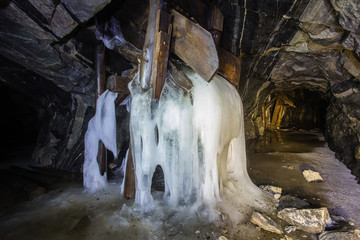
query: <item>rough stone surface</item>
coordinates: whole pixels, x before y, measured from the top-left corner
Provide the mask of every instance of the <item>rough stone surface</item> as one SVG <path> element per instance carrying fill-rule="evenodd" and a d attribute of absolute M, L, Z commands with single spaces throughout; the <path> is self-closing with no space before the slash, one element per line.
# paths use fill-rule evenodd
<path fill-rule="evenodd" d="M 286 208 L 280 211 L 279 211 L 277 216 L 290 224 L 291 224 L 304 231 L 311 233 L 319 233 L 323 232 L 327 224 L 331 223 L 331 219 L 329 214 L 327 208 L 311 209 L 302 209 L 290 208 Z"/>
<path fill-rule="evenodd" d="M 299 209 L 304 208 L 309 206 L 309 203 L 297 197 L 290 195 L 284 195 L 280 198 L 279 207 L 277 208 L 281 209 L 286 208 L 297 208 Z"/>
<path fill-rule="evenodd" d="M 241 1 L 233 7 L 228 16 L 225 16 L 225 28 L 230 30 L 224 34 L 223 44 L 230 50 L 242 55 L 242 70 L 239 91 L 244 102 L 246 135 L 250 150 L 252 145 L 251 139 L 255 139 L 264 133 L 261 108 L 263 103 L 270 93 L 298 89 L 305 89 L 319 94 L 329 104 L 326 113 L 325 135 L 331 149 L 337 153 L 336 157 L 347 165 L 355 175 L 360 176 L 360 161 L 356 160 L 356 148 L 360 139 L 360 118 L 359 105 L 360 97 L 359 74 L 359 50 L 360 46 L 359 17 L 359 0 L 321 0 L 295 1 L 284 1 L 278 9 L 276 4 L 270 6 L 264 1 L 259 1 L 255 4 L 248 1 Z M 232 49 L 235 41 L 237 48 Z M 222 7 L 228 12 L 228 8 Z M 227 23 L 232 20 L 232 24 Z"/>
<path fill-rule="evenodd" d="M 281 230 L 281 226 L 280 226 L 273 220 L 269 217 L 258 212 L 253 212 L 252 216 L 251 217 L 251 222 L 256 225 L 265 230 L 271 232 L 278 234 L 282 234 L 284 232 Z"/>
<path fill-rule="evenodd" d="M 323 179 L 319 173 L 315 171 L 308 169 L 309 170 L 304 170 L 302 173 L 307 182 L 322 182 L 323 180 Z"/>
<path fill-rule="evenodd" d="M 268 185 L 260 185 L 259 187 L 266 192 L 272 195 L 275 199 L 279 199 L 281 196 L 282 192 L 282 188 L 280 187 Z"/>
<path fill-rule="evenodd" d="M 318 239 L 321 240 L 356 240 L 360 239 L 360 236 L 355 232 L 346 232 L 330 231 L 326 231 L 320 234 Z"/>

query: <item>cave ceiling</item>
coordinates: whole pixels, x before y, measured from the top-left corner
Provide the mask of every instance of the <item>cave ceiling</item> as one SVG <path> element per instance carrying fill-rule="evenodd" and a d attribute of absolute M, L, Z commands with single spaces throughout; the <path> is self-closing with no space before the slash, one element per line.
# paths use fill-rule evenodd
<path fill-rule="evenodd" d="M 224 14 L 224 30 L 222 36 L 221 46 L 241 58 L 243 62 L 240 87 L 244 96 L 258 87 L 253 85 L 270 80 L 276 87 L 285 89 L 301 86 L 317 91 L 326 92 L 329 86 L 333 86 L 349 80 L 358 81 L 360 73 L 359 60 L 360 53 L 359 16 L 359 2 L 340 0 L 303 1 L 297 0 L 271 1 L 232 1 L 220 0 L 215 2 Z M 147 1 L 115 1 L 105 0 L 94 1 L 12 0 L 2 2 L 0 13 L 0 49 L 2 57 L 9 60 L 6 69 L 14 62 L 49 80 L 67 92 L 88 96 L 89 105 L 94 91 L 94 57 L 97 40 L 94 34 L 95 28 L 94 15 L 108 22 L 112 16 L 119 21 L 126 40 L 139 49 L 142 48 L 146 29 Z M 182 9 L 189 18 L 204 25 L 207 1 L 172 1 L 172 7 Z M 131 67 L 129 60 L 121 57 L 111 57 L 111 52 L 109 59 L 119 59 L 108 66 L 107 70 L 111 73 L 124 70 Z M 2 75 L 1 80 L 11 85 L 11 81 Z M 262 80 L 252 82 L 251 78 Z"/>

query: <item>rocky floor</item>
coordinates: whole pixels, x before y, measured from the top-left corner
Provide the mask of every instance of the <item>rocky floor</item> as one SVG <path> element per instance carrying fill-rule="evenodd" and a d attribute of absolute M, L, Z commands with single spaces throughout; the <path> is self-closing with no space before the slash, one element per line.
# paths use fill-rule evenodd
<path fill-rule="evenodd" d="M 231 239 L 248 240 L 257 239 L 264 240 L 277 239 L 318 239 L 322 240 L 341 239 L 358 239 L 356 230 L 360 225 L 360 185 L 356 183 L 355 178 L 345 166 L 334 157 L 334 153 L 330 151 L 321 133 L 317 131 L 279 131 L 266 136 L 265 140 L 260 147 L 261 151 L 248 156 L 249 173 L 254 182 L 258 185 L 263 185 L 264 190 L 273 191 L 278 203 L 277 211 L 271 214 L 265 213 L 253 214 L 253 219 L 235 226 L 224 219 L 208 223 L 195 220 L 190 220 L 186 214 L 171 213 L 161 210 L 145 215 L 139 215 L 129 207 L 133 203 L 128 201 L 124 202 L 119 192 L 119 184 L 111 183 L 109 189 L 104 192 L 91 195 L 84 193 L 81 182 L 77 183 L 66 183 L 31 201 L 19 201 L 15 204 L 2 204 L 0 211 L 0 233 L 1 239 L 177 239 Z M 327 208 L 332 220 L 331 224 L 326 226 L 325 234 L 313 233 L 318 231 L 290 224 L 286 214 L 290 206 L 300 209 L 320 209 Z M 303 170 L 313 170 L 320 173 L 323 182 L 307 182 L 302 174 Z M 258 227 L 264 222 L 275 226 Z M 326 215 L 320 210 L 322 216 L 327 222 Z M 266 185 L 278 186 L 279 188 L 270 188 Z M 311 216 L 317 214 L 312 211 Z M 282 191 L 278 194 L 280 187 Z M 277 213 L 282 210 L 281 214 Z"/>
<path fill-rule="evenodd" d="M 327 226 L 327 230 L 346 231 L 360 227 L 360 206 L 359 202 L 360 194 L 360 187 L 355 178 L 351 173 L 349 169 L 335 158 L 335 154 L 328 147 L 322 134 L 318 130 L 308 131 L 292 131 L 285 130 L 268 133 L 265 137 L 257 152 L 249 155 L 248 160 L 249 173 L 256 185 L 272 185 L 282 188 L 282 195 L 279 200 L 280 204 L 278 210 L 285 207 L 308 208 L 314 208 L 327 207 L 332 219 L 332 224 Z M 319 173 L 324 180 L 320 181 L 308 182 L 302 173 L 311 170 Z M 301 238 L 301 231 L 297 235 L 296 232 L 289 235 L 296 239 Z M 331 238 L 322 236 L 320 239 L 344 239 L 339 237 Z M 320 237 L 316 233 L 312 238 Z"/>

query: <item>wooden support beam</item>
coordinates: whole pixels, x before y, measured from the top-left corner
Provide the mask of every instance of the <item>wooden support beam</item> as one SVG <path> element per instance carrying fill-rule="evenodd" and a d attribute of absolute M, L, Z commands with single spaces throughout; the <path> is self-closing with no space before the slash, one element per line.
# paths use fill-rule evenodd
<path fill-rule="evenodd" d="M 218 73 L 228 80 L 232 84 L 237 87 L 239 85 L 241 70 L 241 59 L 233 55 L 229 52 L 224 49 L 220 48 L 218 48 L 219 56 L 219 66 Z"/>
<path fill-rule="evenodd" d="M 269 102 L 265 104 L 266 103 L 263 103 L 262 108 L 262 115 L 263 125 L 266 130 L 267 125 L 266 122 L 266 112 L 269 107 L 275 102 L 276 98 L 272 98 Z"/>
<path fill-rule="evenodd" d="M 274 103 L 277 98 L 276 97 L 272 98 L 267 104 L 266 102 L 265 109 L 266 110 Z"/>
<path fill-rule="evenodd" d="M 165 76 L 167 68 L 168 62 L 170 44 L 172 28 L 171 19 L 171 15 L 159 8 L 157 11 L 155 32 L 154 49 L 153 59 L 152 64 L 152 68 L 150 80 L 151 86 L 153 90 L 152 97 L 159 100 L 161 93 L 162 89 L 165 83 Z"/>
<path fill-rule="evenodd" d="M 215 43 L 211 34 L 206 30 L 199 25 L 191 21 L 173 9 L 170 13 L 174 16 L 172 36 L 171 51 L 173 52 L 196 72 L 206 81 L 210 81 L 218 69 L 219 67 L 219 61 Z"/>
<path fill-rule="evenodd" d="M 279 116 L 279 114 L 281 106 L 281 101 L 279 97 L 277 97 L 276 100 L 274 110 L 272 116 L 272 118 L 270 126 L 270 130 L 274 130 L 276 129 Z"/>
<path fill-rule="evenodd" d="M 105 83 L 106 75 L 104 58 L 105 54 L 105 46 L 102 41 L 97 45 L 96 52 L 95 70 L 96 78 L 96 85 L 95 102 L 105 90 Z M 99 165 L 100 173 L 103 177 L 104 173 L 107 171 L 107 152 L 105 146 L 100 140 L 99 145 L 97 160 Z"/>
<path fill-rule="evenodd" d="M 283 117 L 284 105 L 282 104 L 281 103 L 280 108 L 278 114 L 277 120 L 276 123 L 276 129 L 279 129 L 280 127 L 281 122 Z"/>
<path fill-rule="evenodd" d="M 296 107 L 292 101 L 288 98 L 288 96 L 283 93 L 278 96 L 281 98 L 282 102 L 283 101 L 290 106 L 294 108 Z"/>
<path fill-rule="evenodd" d="M 127 162 L 126 169 L 125 177 L 124 182 L 125 180 L 124 187 L 124 197 L 127 199 L 134 199 L 135 197 L 136 190 L 135 189 L 135 173 L 134 164 L 132 156 L 132 153 L 131 144 L 130 144 Z"/>

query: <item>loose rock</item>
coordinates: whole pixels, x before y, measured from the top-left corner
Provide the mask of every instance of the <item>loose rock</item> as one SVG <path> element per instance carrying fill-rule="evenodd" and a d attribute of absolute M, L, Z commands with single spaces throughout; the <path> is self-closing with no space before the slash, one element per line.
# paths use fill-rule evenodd
<path fill-rule="evenodd" d="M 275 199 L 279 199 L 281 196 L 282 192 L 282 188 L 280 187 L 269 185 L 260 185 L 259 187 L 264 191 L 272 195 Z"/>
<path fill-rule="evenodd" d="M 228 240 L 226 237 L 222 236 L 221 236 L 217 239 L 220 240 Z"/>
<path fill-rule="evenodd" d="M 307 182 L 322 182 L 323 180 L 323 179 L 318 172 L 311 170 L 304 170 L 302 173 Z"/>
<path fill-rule="evenodd" d="M 292 238 L 286 235 L 284 237 L 279 240 L 294 240 Z"/>
<path fill-rule="evenodd" d="M 347 232 L 329 231 L 325 231 L 319 235 L 319 240 L 356 240 L 360 239 L 355 232 Z"/>
<path fill-rule="evenodd" d="M 318 209 L 302 209 L 290 208 L 286 208 L 278 212 L 278 217 L 284 220 L 290 224 L 295 225 L 297 228 L 310 233 L 319 233 L 325 230 L 326 224 L 329 224 L 331 221 L 331 219 L 327 208 L 323 207 Z"/>
<path fill-rule="evenodd" d="M 281 234 L 284 232 L 280 229 L 282 228 L 273 220 L 269 217 L 257 212 L 253 212 L 252 216 L 251 217 L 251 222 L 254 224 L 267 231 L 279 234 Z"/>
<path fill-rule="evenodd" d="M 290 232 L 296 231 L 296 226 L 286 226 L 285 229 L 286 234 L 287 233 L 292 233 Z"/>

